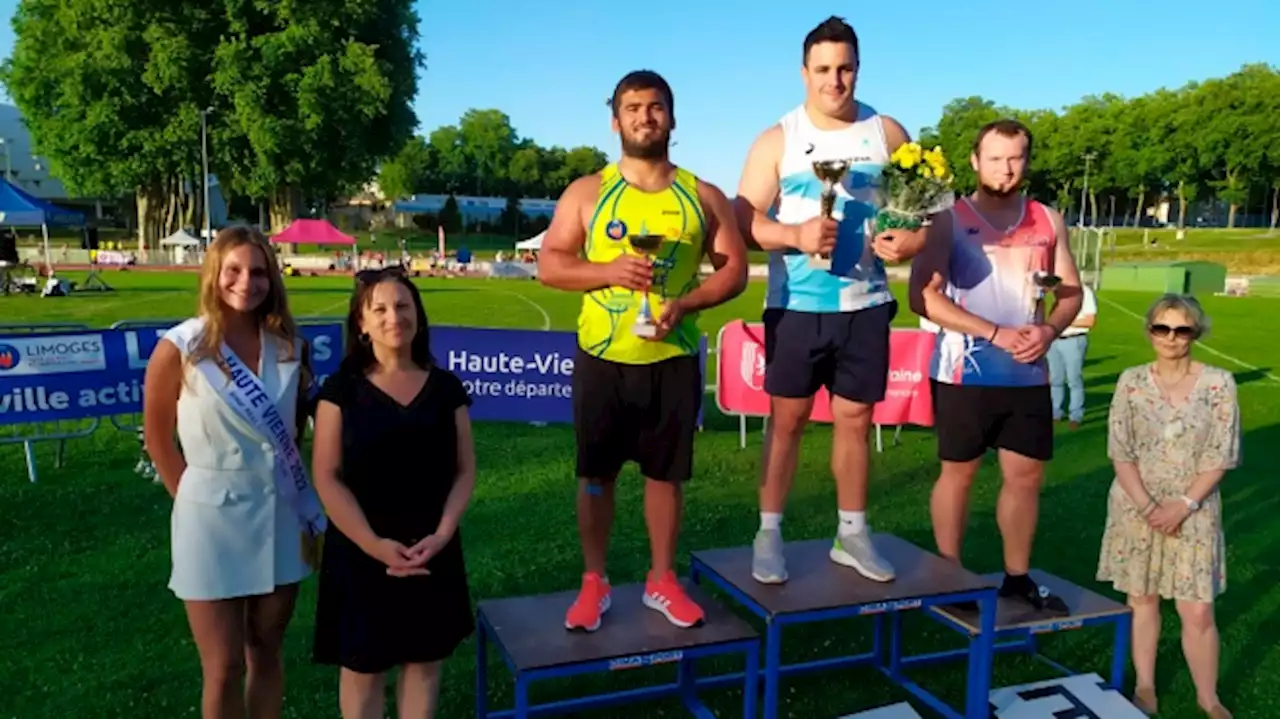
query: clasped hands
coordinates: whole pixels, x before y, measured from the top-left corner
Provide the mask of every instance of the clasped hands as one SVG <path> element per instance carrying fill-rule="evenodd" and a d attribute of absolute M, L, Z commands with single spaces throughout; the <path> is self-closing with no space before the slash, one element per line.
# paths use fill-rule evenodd
<path fill-rule="evenodd" d="M 625 288 L 638 292 L 649 292 L 653 281 L 653 270 L 651 262 L 643 257 L 623 253 L 610 262 L 598 265 L 608 286 Z M 655 341 L 663 339 L 679 324 L 686 311 L 681 299 L 673 299 L 661 303 L 661 311 L 656 321 L 657 332 L 648 340 Z"/>
<path fill-rule="evenodd" d="M 1014 360 L 1023 363 L 1032 363 L 1044 356 L 1057 336 L 1056 329 L 1046 324 L 1035 324 L 1014 328 L 997 326 L 995 333 L 988 338 L 992 344 L 1010 353 Z M 951 301 L 942 294 L 943 278 L 936 271 L 923 289 L 923 293 L 930 293 L 936 296 L 935 301 Z"/>
<path fill-rule="evenodd" d="M 1184 501 L 1177 499 L 1171 499 L 1158 503 L 1156 507 L 1143 516 L 1147 523 L 1154 529 L 1168 536 L 1178 536 L 1181 526 L 1190 514 L 1190 509 Z"/>
<path fill-rule="evenodd" d="M 368 553 L 374 558 L 386 565 L 388 575 L 398 577 L 421 576 L 429 575 L 431 571 L 424 566 L 446 546 L 451 539 L 451 535 L 436 533 L 428 536 L 409 547 L 393 539 L 379 538 Z"/>
<path fill-rule="evenodd" d="M 1045 355 L 1057 335 L 1056 331 L 1048 325 L 1036 324 L 1015 328 L 998 327 L 991 341 L 996 346 L 1009 352 L 1016 361 L 1023 363 L 1033 363 Z"/>

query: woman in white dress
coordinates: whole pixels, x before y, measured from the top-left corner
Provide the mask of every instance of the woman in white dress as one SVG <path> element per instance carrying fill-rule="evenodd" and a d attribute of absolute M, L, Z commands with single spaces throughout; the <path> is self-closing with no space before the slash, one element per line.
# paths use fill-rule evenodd
<path fill-rule="evenodd" d="M 287 474 L 300 462 L 296 448 L 307 413 L 305 408 L 310 380 L 305 345 L 288 309 L 280 271 L 266 239 L 255 228 L 235 227 L 222 230 L 208 249 L 200 275 L 198 316 L 171 329 L 158 344 L 148 363 L 145 380 L 144 431 L 146 447 L 165 487 L 174 499 L 171 521 L 172 574 L 168 587 L 183 601 L 200 658 L 203 676 L 202 716 L 206 719 L 280 717 L 283 696 L 282 637 L 291 618 L 300 581 L 310 574 L 311 535 L 322 529 L 324 520 L 306 477 Z"/>

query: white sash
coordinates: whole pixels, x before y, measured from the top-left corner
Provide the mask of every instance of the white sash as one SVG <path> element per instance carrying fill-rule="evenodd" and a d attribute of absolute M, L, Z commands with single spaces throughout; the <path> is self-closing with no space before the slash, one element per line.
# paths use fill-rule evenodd
<path fill-rule="evenodd" d="M 200 361 L 198 365 L 211 386 L 249 425 L 269 441 L 275 451 L 274 475 L 277 492 L 288 501 L 305 531 L 314 537 L 323 533 L 327 525 L 326 517 L 316 492 L 310 481 L 298 447 L 272 399 L 266 392 L 259 378 L 246 366 L 224 342 L 220 349 L 231 380 L 210 360 Z M 265 344 L 261 351 L 271 351 Z"/>

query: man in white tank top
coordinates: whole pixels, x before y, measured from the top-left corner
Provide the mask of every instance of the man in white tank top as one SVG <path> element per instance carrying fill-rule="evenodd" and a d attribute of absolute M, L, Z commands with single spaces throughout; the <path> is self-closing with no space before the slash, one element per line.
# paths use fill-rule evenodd
<path fill-rule="evenodd" d="M 872 238 L 868 234 L 880 203 L 877 191 L 882 169 L 893 151 L 910 139 L 901 124 L 853 98 L 859 62 L 857 35 L 845 21 L 832 16 L 809 33 L 804 40 L 802 74 L 806 89 L 806 101 L 759 137 L 749 153 L 736 200 L 739 224 L 748 242 L 770 253 L 768 294 L 764 316 L 766 365 L 765 388 L 771 398 L 771 420 L 764 453 L 760 494 L 761 524 L 753 545 L 753 576 L 763 584 L 786 581 L 780 526 L 784 504 L 795 470 L 801 437 L 819 387 L 828 387 L 835 426 L 832 463 L 837 487 L 839 524 L 830 558 L 876 581 L 892 581 L 895 569 L 873 547 L 865 518 L 868 474 L 868 442 L 873 406 L 884 398 L 887 380 L 890 324 L 898 308 L 889 290 L 883 262 L 906 261 L 922 249 L 926 232 L 895 232 Z M 846 160 L 851 164 L 837 190 L 831 217 L 822 217 L 822 184 L 812 168 L 818 160 Z M 811 265 L 811 255 L 830 256 L 830 268 Z"/>

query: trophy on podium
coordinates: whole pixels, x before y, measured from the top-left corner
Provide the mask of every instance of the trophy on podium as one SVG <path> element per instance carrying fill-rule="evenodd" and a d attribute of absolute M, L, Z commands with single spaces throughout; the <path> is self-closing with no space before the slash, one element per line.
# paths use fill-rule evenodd
<path fill-rule="evenodd" d="M 649 291 L 642 292 L 636 320 L 633 325 L 633 333 L 638 336 L 644 338 L 654 337 L 657 332 L 656 322 L 649 299 Z M 628 236 L 628 243 L 634 251 L 652 261 L 652 256 L 657 253 L 665 239 L 663 235 L 643 233 Z"/>
<path fill-rule="evenodd" d="M 841 183 L 851 164 L 849 160 L 823 160 L 813 162 L 813 171 L 825 187 L 821 196 L 821 215 L 825 218 L 832 218 L 836 197 L 835 186 Z M 829 255 L 815 254 L 810 256 L 809 261 L 810 266 L 816 269 L 831 270 L 831 259 Z"/>

